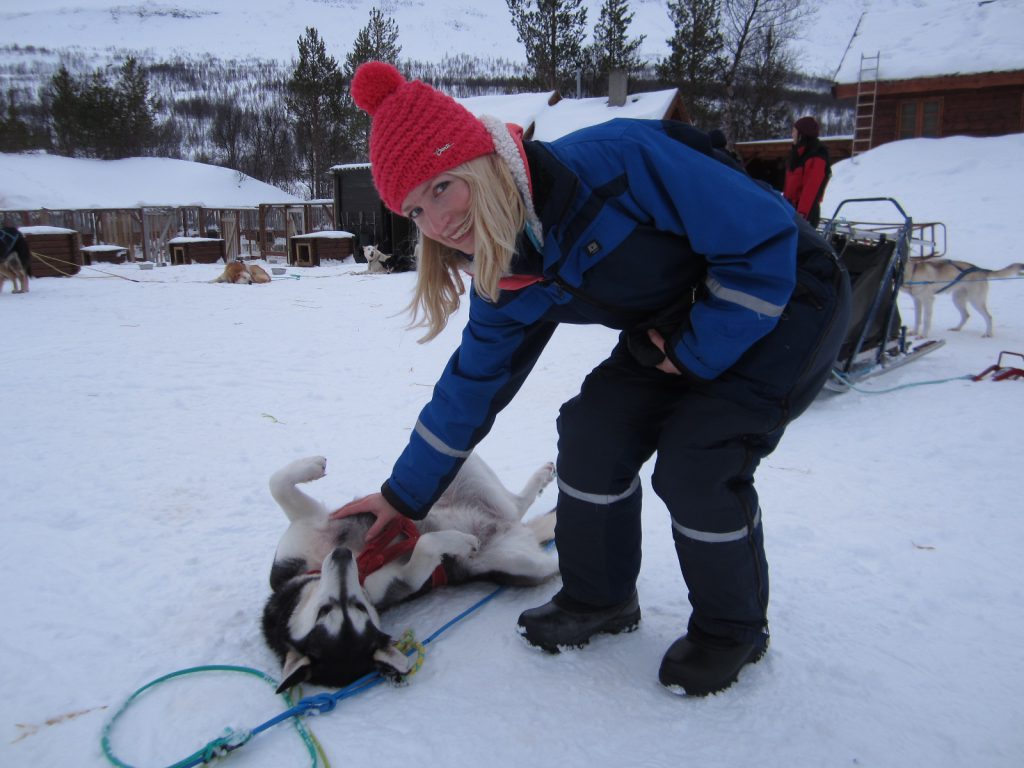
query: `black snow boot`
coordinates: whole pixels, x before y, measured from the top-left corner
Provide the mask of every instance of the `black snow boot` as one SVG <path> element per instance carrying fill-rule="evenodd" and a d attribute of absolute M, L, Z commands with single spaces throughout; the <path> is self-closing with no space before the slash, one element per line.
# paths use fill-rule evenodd
<path fill-rule="evenodd" d="M 614 634 L 636 630 L 640 620 L 640 610 L 636 591 L 628 599 L 621 603 L 608 607 L 595 607 L 580 603 L 558 592 L 548 603 L 522 613 L 518 621 L 519 632 L 531 644 L 551 653 L 557 653 L 564 648 L 585 646 L 593 635 L 604 633 Z"/>
<path fill-rule="evenodd" d="M 747 664 L 757 663 L 766 651 L 768 644 L 767 632 L 756 643 L 746 643 L 729 638 L 710 635 L 691 625 L 688 633 L 674 642 L 664 656 L 659 672 L 659 681 L 672 692 L 694 696 L 703 696 L 724 690 L 737 681 L 739 671 Z"/>

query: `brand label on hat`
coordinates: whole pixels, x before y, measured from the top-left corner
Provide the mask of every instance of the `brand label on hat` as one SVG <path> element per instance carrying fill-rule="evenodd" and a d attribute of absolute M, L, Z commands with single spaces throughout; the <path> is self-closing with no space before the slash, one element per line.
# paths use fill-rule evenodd
<path fill-rule="evenodd" d="M 440 157 L 443 153 L 452 148 L 453 144 L 452 143 L 448 143 L 434 150 L 435 156 Z"/>

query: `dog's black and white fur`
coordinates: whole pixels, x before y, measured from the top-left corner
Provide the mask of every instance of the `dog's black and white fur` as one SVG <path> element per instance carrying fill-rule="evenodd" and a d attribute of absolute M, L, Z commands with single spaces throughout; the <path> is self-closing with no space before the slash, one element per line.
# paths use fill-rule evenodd
<path fill-rule="evenodd" d="M 281 692 L 301 682 L 341 687 L 376 669 L 393 678 L 408 673 L 411 663 L 382 629 L 378 611 L 428 591 L 435 568 L 443 563 L 448 585 L 483 579 L 508 584 L 530 585 L 542 582 L 557 574 L 557 560 L 539 545 L 554 537 L 555 510 L 524 523 L 522 517 L 554 475 L 554 464 L 547 463 L 535 472 L 519 495 L 506 490 L 489 465 L 472 454 L 425 519 L 414 524 L 421 533 L 412 552 L 368 575 L 360 586 L 356 558 L 366 545 L 366 535 L 374 519 L 370 512 L 332 521 L 327 507 L 305 494 L 297 485 L 324 477 L 327 459 L 318 456 L 300 459 L 277 471 L 270 479 L 270 491 L 291 522 L 280 540 L 270 575 L 271 595 L 265 605 L 262 625 L 266 641 L 283 663 Z"/>
<path fill-rule="evenodd" d="M 28 278 L 32 276 L 31 259 L 31 250 L 24 236 L 15 227 L 3 227 L 0 231 L 0 284 L 0 293 L 6 279 L 10 279 L 12 283 L 12 293 L 27 293 L 29 289 Z"/>
<path fill-rule="evenodd" d="M 363 249 L 363 258 L 368 265 L 366 273 L 392 273 L 413 271 L 416 266 L 414 257 L 410 255 L 385 254 L 373 245 L 365 245 Z"/>

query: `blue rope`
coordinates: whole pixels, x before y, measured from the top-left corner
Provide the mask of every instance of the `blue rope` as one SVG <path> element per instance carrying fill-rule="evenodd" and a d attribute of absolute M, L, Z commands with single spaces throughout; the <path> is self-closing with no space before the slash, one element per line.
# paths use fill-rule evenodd
<path fill-rule="evenodd" d="M 906 286 L 917 285 L 944 285 L 951 286 L 957 282 L 961 281 L 960 277 L 953 280 L 923 281 L 903 281 L 902 285 Z M 963 282 L 988 282 L 1024 279 L 1024 276 L 1008 276 L 1010 277 L 974 279 L 968 280 L 964 278 Z M 985 271 L 980 268 L 976 268 L 980 271 Z"/>
<path fill-rule="evenodd" d="M 305 697 L 285 711 L 248 731 L 225 730 L 223 734 L 192 754 L 167 768 L 192 768 L 205 764 L 218 757 L 222 757 L 250 742 L 255 736 L 288 719 L 293 719 L 312 756 L 314 768 L 317 764 L 316 752 L 308 733 L 299 718 L 324 714 L 332 711 L 339 702 L 377 686 L 386 679 L 379 671 L 375 671 L 332 693 L 322 693 Z M 115 757 L 110 746 L 110 733 L 115 723 L 127 708 L 145 691 L 174 677 L 195 672 L 215 670 L 240 671 L 259 676 L 276 688 L 279 683 L 264 673 L 249 668 L 224 665 L 212 665 L 183 670 L 165 675 L 150 682 L 132 694 L 104 727 L 101 742 L 105 756 L 116 768 L 134 768 Z M 443 625 L 423 641 L 423 646 L 428 645 L 460 621 L 466 618 L 505 591 L 506 587 L 501 585 Z M 286 692 L 281 695 L 291 704 L 290 698 Z M 407 655 L 417 651 L 415 647 L 408 650 Z"/>
<path fill-rule="evenodd" d="M 101 741 L 102 750 L 110 763 L 118 768 L 135 768 L 129 764 L 122 761 L 114 755 L 110 742 L 111 733 L 115 724 L 124 713 L 143 693 L 160 684 L 177 677 L 204 672 L 219 671 L 240 672 L 258 677 L 276 689 L 278 683 L 268 675 L 252 668 L 229 665 L 205 665 L 185 669 L 164 675 L 146 684 L 134 692 L 104 726 Z M 262 726 L 250 731 L 237 731 L 228 727 L 221 735 L 187 757 L 173 764 L 168 768 L 189 768 L 207 763 L 244 745 L 265 728 Z M 312 767 L 317 765 L 316 749 L 313 738 L 300 720 L 296 719 L 294 724 L 312 759 Z M 286 691 L 280 695 L 290 706 L 292 702 L 290 694 Z"/>

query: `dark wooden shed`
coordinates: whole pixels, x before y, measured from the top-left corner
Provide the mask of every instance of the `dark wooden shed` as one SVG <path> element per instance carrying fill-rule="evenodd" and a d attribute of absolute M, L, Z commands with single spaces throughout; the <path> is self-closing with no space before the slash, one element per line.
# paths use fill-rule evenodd
<path fill-rule="evenodd" d="M 27 226 L 18 228 L 24 236 L 33 255 L 32 270 L 35 277 L 55 276 L 56 277 L 77 275 L 83 265 L 79 232 L 74 230 L 49 226 Z"/>
<path fill-rule="evenodd" d="M 172 265 L 180 265 L 196 263 L 205 264 L 212 264 L 225 259 L 225 241 L 220 238 L 179 237 L 168 240 L 168 248 Z"/>
<path fill-rule="evenodd" d="M 306 267 L 319 266 L 322 260 L 336 260 L 340 261 L 354 255 L 354 234 L 346 231 L 324 231 L 292 236 L 289 241 L 288 264 L 295 266 Z"/>
<path fill-rule="evenodd" d="M 356 260 L 363 263 L 362 246 L 373 245 L 386 254 L 411 255 L 415 247 L 415 232 L 407 218 L 393 214 L 382 202 L 374 186 L 369 163 L 340 165 L 333 167 L 335 220 L 340 228 L 353 234 L 354 238 L 353 247 Z"/>

